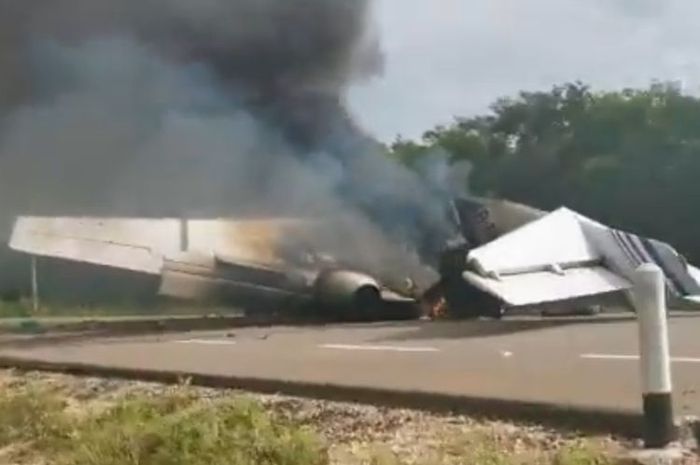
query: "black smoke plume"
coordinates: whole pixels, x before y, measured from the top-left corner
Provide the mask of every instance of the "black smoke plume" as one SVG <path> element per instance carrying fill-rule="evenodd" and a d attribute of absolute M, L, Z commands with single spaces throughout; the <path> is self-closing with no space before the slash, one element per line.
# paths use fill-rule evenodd
<path fill-rule="evenodd" d="M 0 0 L 0 227 L 6 231 L 15 214 L 167 216 L 259 215 L 320 216 L 342 215 L 359 229 L 376 229 L 387 242 L 410 248 L 426 257 L 453 231 L 442 206 L 442 194 L 383 156 L 379 144 L 359 130 L 343 103 L 348 86 L 381 72 L 382 54 L 369 15 L 368 0 Z M 367 243 L 366 250 L 348 253 L 379 262 L 393 263 L 383 246 Z"/>

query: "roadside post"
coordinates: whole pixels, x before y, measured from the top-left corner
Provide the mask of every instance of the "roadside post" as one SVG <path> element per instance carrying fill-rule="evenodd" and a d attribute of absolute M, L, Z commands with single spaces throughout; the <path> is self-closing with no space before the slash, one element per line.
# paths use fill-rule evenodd
<path fill-rule="evenodd" d="M 646 448 L 664 448 L 676 439 L 677 434 L 673 416 L 671 371 L 664 274 L 656 264 L 642 264 L 635 273 L 633 296 L 638 318 L 644 419 L 644 442 Z"/>
<path fill-rule="evenodd" d="M 32 302 L 32 307 L 35 314 L 39 309 L 40 305 L 39 296 L 38 271 L 37 270 L 37 258 L 34 254 L 31 257 L 31 280 Z"/>

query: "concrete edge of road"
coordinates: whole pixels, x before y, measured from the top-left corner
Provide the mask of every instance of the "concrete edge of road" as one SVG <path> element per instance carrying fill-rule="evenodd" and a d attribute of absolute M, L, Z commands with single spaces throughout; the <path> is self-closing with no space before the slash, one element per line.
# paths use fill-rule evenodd
<path fill-rule="evenodd" d="M 610 434 L 633 438 L 641 437 L 642 419 L 641 413 L 569 406 L 565 405 L 444 394 L 428 392 L 395 390 L 356 386 L 308 383 L 285 380 L 278 380 L 158 370 L 115 367 L 93 364 L 54 362 L 10 356 L 0 356 L 0 368 L 27 371 L 39 371 L 87 377 L 99 377 L 170 384 L 188 383 L 197 386 L 238 390 L 261 394 L 284 395 L 310 399 L 368 404 L 392 408 L 404 408 L 428 411 L 441 414 L 461 414 L 475 417 L 524 422 L 565 430 L 601 434 Z"/>
<path fill-rule="evenodd" d="M 418 317 L 405 313 L 396 314 L 391 318 L 380 320 L 369 318 L 343 318 L 332 315 L 283 313 L 265 313 L 254 315 L 229 315 L 221 314 L 199 315 L 166 315 L 118 317 L 35 318 L 0 320 L 0 336 L 33 336 L 47 340 L 54 336 L 59 338 L 67 335 L 122 336 L 176 332 L 219 330 L 252 327 L 283 326 L 315 326 L 331 324 L 384 322 L 419 321 Z"/>
<path fill-rule="evenodd" d="M 375 320 L 344 320 L 330 317 L 273 314 L 257 315 L 166 315 L 105 318 L 96 317 L 74 318 L 35 318 L 0 320 L 0 336 L 37 336 L 48 342 L 53 338 L 61 339 L 65 337 L 81 335 L 86 336 L 124 336 L 156 333 L 218 330 L 263 326 L 303 326 L 346 323 L 370 323 Z M 634 315 L 625 313 L 586 318 L 566 317 L 540 319 L 543 324 L 575 324 L 583 322 L 595 322 L 604 323 L 634 319 Z M 672 315 L 676 318 L 695 316 L 700 317 L 700 313 L 692 314 L 679 313 Z M 419 318 L 397 318 L 390 321 L 419 321 Z M 513 320 L 514 325 L 523 324 Z"/>
<path fill-rule="evenodd" d="M 298 325 L 305 324 L 324 323 L 320 320 L 302 319 L 295 317 L 284 317 L 277 315 L 251 316 L 235 315 L 216 315 L 212 316 L 162 316 L 107 319 L 95 318 L 77 318 L 73 320 L 29 319 L 16 322 L 0 322 L 0 335 L 11 336 L 36 336 L 44 340 L 48 340 L 54 337 L 59 339 L 64 336 L 74 336 L 78 335 L 91 336 L 124 336 L 153 333 L 195 331 L 217 330 L 247 327 L 294 324 Z"/>

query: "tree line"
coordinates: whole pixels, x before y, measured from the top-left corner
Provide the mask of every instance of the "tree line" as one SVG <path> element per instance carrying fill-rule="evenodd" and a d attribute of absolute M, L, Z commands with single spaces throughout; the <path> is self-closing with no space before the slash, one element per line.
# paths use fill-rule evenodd
<path fill-rule="evenodd" d="M 505 198 L 549 210 L 565 206 L 609 225 L 669 242 L 696 264 L 700 261 L 700 99 L 685 93 L 672 83 L 655 83 L 644 89 L 627 89 L 619 91 L 595 91 L 589 86 L 578 82 L 555 86 L 550 91 L 522 92 L 515 97 L 498 99 L 487 114 L 466 118 L 456 118 L 452 123 L 429 130 L 418 140 L 398 139 L 388 147 L 389 154 L 415 170 L 428 155 L 440 154 L 451 164 L 467 160 L 473 166 L 468 188 L 474 194 Z"/>

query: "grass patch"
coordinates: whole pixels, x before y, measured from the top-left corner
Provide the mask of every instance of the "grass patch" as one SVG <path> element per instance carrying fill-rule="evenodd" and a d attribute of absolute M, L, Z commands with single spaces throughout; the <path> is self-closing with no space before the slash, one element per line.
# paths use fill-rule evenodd
<path fill-rule="evenodd" d="M 259 403 L 244 397 L 226 394 L 204 395 L 202 391 L 190 386 L 127 391 L 110 396 L 81 397 L 75 394 L 77 385 L 60 381 L 48 382 L 21 375 L 0 383 L 0 463 L 59 465 L 398 465 L 454 465 L 461 464 L 498 465 L 615 465 L 610 450 L 587 439 L 566 440 L 551 446 L 518 432 L 505 432 L 501 429 L 473 425 L 457 434 L 452 433 L 430 437 L 423 431 L 408 442 L 416 446 L 425 441 L 439 440 L 412 457 L 396 454 L 388 444 L 364 443 L 328 444 L 299 420 L 265 408 Z M 313 427 L 322 430 L 325 419 L 314 420 Z"/>
<path fill-rule="evenodd" d="M 0 318 L 24 318 L 31 317 L 31 305 L 29 305 L 25 302 L 20 300 L 4 300 L 0 299 Z"/>
<path fill-rule="evenodd" d="M 176 390 L 169 394 L 160 396 L 136 396 L 122 400 L 115 405 L 99 413 L 79 414 L 68 409 L 59 396 L 49 390 L 28 386 L 18 390 L 8 389 L 0 397 L 0 447 L 14 446 L 14 460 L 19 460 L 31 452 L 50 464 L 65 465 L 325 465 L 329 460 L 320 440 L 310 431 L 268 415 L 257 403 L 238 398 L 211 400 L 200 399 L 185 390 Z"/>
<path fill-rule="evenodd" d="M 281 423 L 267 414 L 257 404 L 243 400 L 193 401 L 187 397 L 178 395 L 163 399 L 137 399 L 123 403 L 105 414 L 87 421 L 76 433 L 72 440 L 76 446 L 62 457 L 61 463 L 76 465 L 138 465 L 142 464 L 165 465 L 223 465 L 228 464 L 251 465 L 322 465 L 328 462 L 319 441 L 310 433 L 294 426 Z"/>
<path fill-rule="evenodd" d="M 534 445 L 526 446 L 523 442 L 524 438 L 514 438 L 501 434 L 497 434 L 487 429 L 482 429 L 466 434 L 461 443 L 454 443 L 444 451 L 443 460 L 449 463 L 457 463 L 465 458 L 467 463 L 476 463 L 486 465 L 522 465 L 529 464 L 552 465 L 613 465 L 617 462 L 611 457 L 610 451 L 590 441 L 580 440 L 559 446 L 545 447 L 541 445 Z"/>
<path fill-rule="evenodd" d="M 602 450 L 591 444 L 584 443 L 574 446 L 568 446 L 555 453 L 553 459 L 554 465 L 614 465 L 617 461 L 612 458 Z"/>
<path fill-rule="evenodd" d="M 42 302 L 40 308 L 33 310 L 31 301 L 25 298 L 8 300 L 3 300 L 0 295 L 0 323 L 4 319 L 14 319 L 71 318 L 98 319 L 142 317 L 213 315 L 241 315 L 242 309 L 201 304 L 196 306 L 192 305 L 177 303 L 165 300 L 148 303 L 140 302 L 132 302 L 101 304 L 80 304 L 57 302 Z"/>
<path fill-rule="evenodd" d="M 409 462 L 413 465 L 461 465 L 465 464 L 486 465 L 617 465 L 623 463 L 612 455 L 611 451 L 591 441 L 582 440 L 558 447 L 550 447 L 534 446 L 524 447 L 512 438 L 500 438 L 484 430 L 477 430 L 450 438 L 438 447 L 416 460 L 403 459 L 382 445 L 372 447 L 367 455 L 356 463 L 375 465 L 405 465 Z"/>
<path fill-rule="evenodd" d="M 37 447 L 49 447 L 55 440 L 68 437 L 70 430 L 70 423 L 65 411 L 66 403 L 56 394 L 51 392 L 48 388 L 33 384 L 29 384 L 21 387 L 3 387 L 0 391 L 0 448 L 19 443 L 31 443 Z"/>

